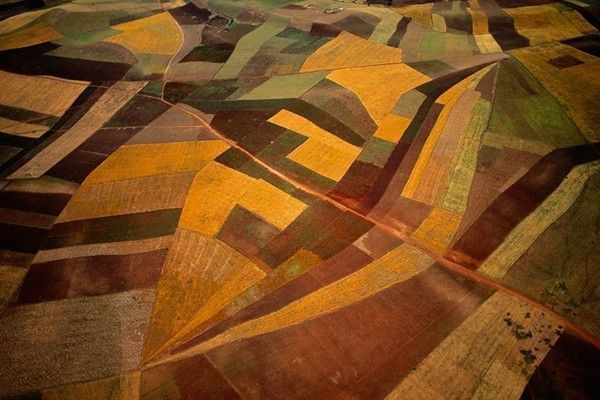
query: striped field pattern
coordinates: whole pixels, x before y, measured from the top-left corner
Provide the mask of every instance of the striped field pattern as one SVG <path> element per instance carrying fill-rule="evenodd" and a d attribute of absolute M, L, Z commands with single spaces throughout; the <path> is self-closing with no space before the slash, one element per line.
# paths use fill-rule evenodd
<path fill-rule="evenodd" d="M 0 394 L 0 399 L 314 399 L 319 400 L 424 399 L 599 399 L 600 366 L 600 38 L 598 31 L 600 10 L 597 0 L 414 0 L 370 1 L 338 0 L 123 0 L 25 1 L 0 1 Z"/>

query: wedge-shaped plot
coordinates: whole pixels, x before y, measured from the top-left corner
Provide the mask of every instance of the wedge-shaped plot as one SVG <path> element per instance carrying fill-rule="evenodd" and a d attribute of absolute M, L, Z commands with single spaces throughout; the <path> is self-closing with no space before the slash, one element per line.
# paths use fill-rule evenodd
<path fill-rule="evenodd" d="M 334 39 L 322 46 L 310 56 L 306 60 L 302 67 L 301 72 L 344 68 L 360 66 L 398 63 L 402 63 L 402 50 L 366 40 L 347 32 L 343 32 Z"/>
<path fill-rule="evenodd" d="M 172 55 L 179 50 L 182 41 L 181 32 L 175 20 L 171 17 L 169 13 L 165 12 L 145 18 L 113 26 L 112 28 L 123 31 L 117 35 L 104 40 L 106 41 L 122 45 L 135 53 Z"/>
<path fill-rule="evenodd" d="M 0 43 L 0 51 L 5 50 L 24 47 L 31 46 L 50 41 L 62 39 L 64 36 L 50 25 L 42 23 L 39 23 L 10 34 L 3 37 Z"/>
<path fill-rule="evenodd" d="M 384 116 L 392 110 L 401 95 L 422 84 L 428 82 L 430 78 L 405 64 L 392 64 L 350 68 L 335 70 L 328 74 L 327 78 L 355 93 L 364 105 L 373 119 L 379 125 L 383 122 Z M 379 90 L 375 88 L 385 88 L 385 90 Z"/>
<path fill-rule="evenodd" d="M 48 127 L 43 125 L 32 123 L 22 122 L 16 121 L 9 119 L 0 117 L 0 131 L 13 135 L 31 138 L 39 138 L 42 134 L 48 130 Z"/>
<path fill-rule="evenodd" d="M 57 221 L 61 222 L 128 214 L 166 209 L 181 208 L 184 204 L 188 189 L 194 177 L 194 171 L 181 173 L 167 174 L 107 182 L 84 184 L 77 190 L 59 217 Z"/>
<path fill-rule="evenodd" d="M 196 142 L 181 142 L 157 144 L 140 144 L 123 146 L 114 153 L 97 169 L 88 177 L 87 182 L 105 182 L 163 174 L 200 170 L 206 163 L 219 155 L 229 147 L 225 142 L 218 140 L 209 140 Z"/>
<path fill-rule="evenodd" d="M 295 325 L 330 313 L 355 303 L 384 290 L 400 282 L 410 279 L 427 268 L 433 263 L 432 259 L 415 248 L 406 244 L 402 245 L 359 270 L 331 284 L 321 288 L 267 315 L 240 324 L 202 343 L 174 356 L 171 360 L 187 357 L 204 352 L 231 342 L 269 333 Z"/>
<path fill-rule="evenodd" d="M 245 289 L 264 277 L 266 273 L 240 254 L 216 239 L 206 237 L 200 233 L 183 230 L 178 230 L 162 271 L 156 300 L 153 310 L 150 329 L 144 347 L 144 359 L 152 358 L 170 347 L 191 330 L 217 312 Z"/>

